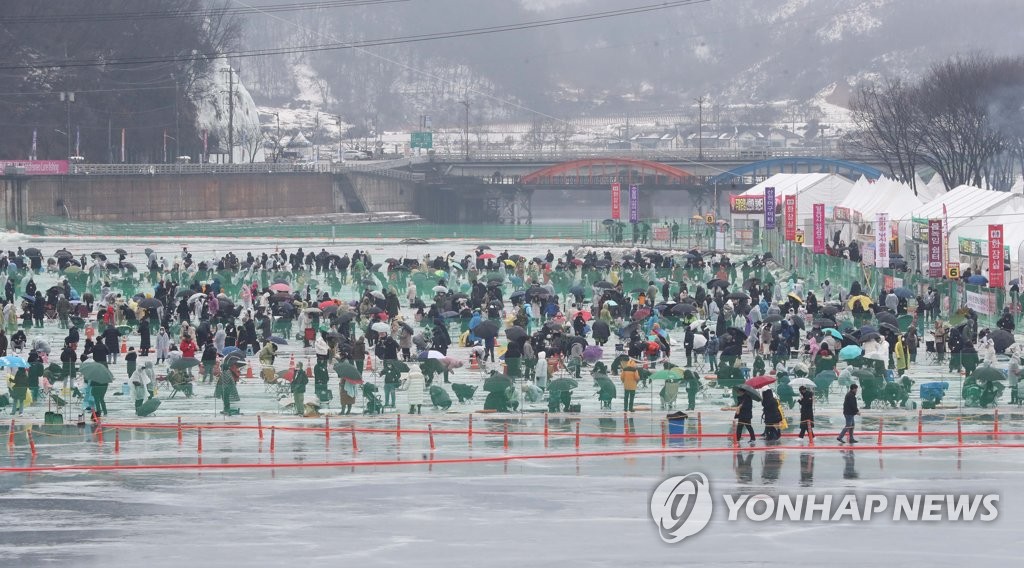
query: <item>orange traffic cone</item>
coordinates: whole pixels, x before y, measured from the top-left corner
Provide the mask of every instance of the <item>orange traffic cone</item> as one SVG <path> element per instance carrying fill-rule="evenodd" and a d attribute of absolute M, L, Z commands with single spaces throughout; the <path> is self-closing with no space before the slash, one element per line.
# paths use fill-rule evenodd
<path fill-rule="evenodd" d="M 480 370 L 478 358 L 475 352 L 471 354 L 470 360 L 471 366 L 471 370 Z"/>
<path fill-rule="evenodd" d="M 120 348 L 120 353 L 124 354 L 128 352 L 127 343 L 127 339 L 123 336 Z"/>
<path fill-rule="evenodd" d="M 373 369 L 373 360 L 370 354 L 367 354 L 366 359 L 364 366 L 364 370 L 372 371 Z"/>
<path fill-rule="evenodd" d="M 254 376 L 251 365 L 246 365 L 246 373 L 245 378 L 250 379 L 254 378 Z"/>
<path fill-rule="evenodd" d="M 294 353 L 290 357 L 289 365 L 289 369 L 295 369 L 296 366 Z"/>

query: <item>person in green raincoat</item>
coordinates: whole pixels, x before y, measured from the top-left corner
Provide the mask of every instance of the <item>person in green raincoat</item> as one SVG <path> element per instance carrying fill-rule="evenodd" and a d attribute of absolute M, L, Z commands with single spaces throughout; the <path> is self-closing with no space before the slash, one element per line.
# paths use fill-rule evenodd
<path fill-rule="evenodd" d="M 231 409 L 231 402 L 240 400 L 235 383 L 240 379 L 240 365 L 233 363 L 234 359 L 228 359 L 222 366 L 222 371 L 216 385 L 215 389 L 214 398 L 221 398 L 223 405 L 223 415 L 230 415 L 238 414 L 237 409 Z"/>
<path fill-rule="evenodd" d="M 308 377 L 303 367 L 303 363 L 297 363 L 293 378 L 291 382 L 291 389 L 294 399 L 295 414 L 303 417 L 305 408 L 304 398 L 306 387 L 308 383 Z"/>
<path fill-rule="evenodd" d="M 331 396 L 327 394 L 329 391 L 329 373 L 326 360 L 317 362 L 313 369 L 314 377 L 314 382 L 315 392 L 320 400 L 330 400 Z"/>
<path fill-rule="evenodd" d="M 684 371 L 683 379 L 685 383 L 687 395 L 687 410 L 695 410 L 696 397 L 700 390 L 700 380 L 698 374 L 691 370 Z"/>

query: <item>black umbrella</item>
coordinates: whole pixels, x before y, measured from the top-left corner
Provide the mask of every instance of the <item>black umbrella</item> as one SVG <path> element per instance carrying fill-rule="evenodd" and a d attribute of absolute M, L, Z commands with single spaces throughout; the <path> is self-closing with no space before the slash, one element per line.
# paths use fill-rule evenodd
<path fill-rule="evenodd" d="M 876 319 L 879 324 L 885 323 L 889 323 L 893 325 L 898 327 L 897 318 L 895 315 L 890 312 L 880 312 L 876 315 Z"/>
<path fill-rule="evenodd" d="M 139 307 L 146 309 L 158 309 L 164 305 L 158 300 L 154 298 L 145 298 L 138 303 Z"/>
<path fill-rule="evenodd" d="M 693 304 L 685 303 L 681 303 L 676 305 L 671 308 L 670 313 L 676 315 L 680 316 L 684 316 L 692 314 L 696 312 L 696 308 Z"/>
<path fill-rule="evenodd" d="M 747 300 L 750 298 L 748 294 L 741 292 L 732 292 L 725 296 L 727 300 Z"/>
<path fill-rule="evenodd" d="M 720 287 L 724 289 L 727 289 L 730 283 L 721 279 L 712 279 L 707 283 L 708 289 L 712 289 L 715 287 Z"/>
<path fill-rule="evenodd" d="M 114 249 L 114 252 L 120 255 L 127 255 L 128 253 L 125 249 L 121 248 L 118 248 Z"/>
<path fill-rule="evenodd" d="M 472 334 L 485 339 L 496 337 L 498 333 L 498 326 L 494 321 L 486 320 L 478 324 L 471 332 Z"/>
<path fill-rule="evenodd" d="M 593 287 L 596 288 L 609 289 L 614 288 L 614 285 L 607 281 L 602 280 L 597 282 L 593 284 Z"/>
<path fill-rule="evenodd" d="M 744 289 L 749 289 L 756 285 L 761 283 L 761 280 L 758 278 L 749 278 L 743 282 L 742 287 Z"/>
<path fill-rule="evenodd" d="M 24 249 L 24 255 L 30 257 L 34 257 L 38 258 L 42 257 L 41 251 L 37 248 L 32 247 L 30 248 Z"/>
<path fill-rule="evenodd" d="M 107 258 L 105 254 L 101 252 L 97 251 L 94 251 L 91 255 L 92 258 L 97 259 L 104 260 L 104 262 Z"/>
<path fill-rule="evenodd" d="M 872 340 L 876 341 L 881 339 L 881 335 L 877 332 L 872 331 L 872 332 L 861 334 L 860 339 L 860 343 L 862 344 Z"/>
<path fill-rule="evenodd" d="M 546 289 L 539 286 L 533 286 L 526 290 L 526 294 L 529 296 L 549 296 L 550 292 Z"/>
<path fill-rule="evenodd" d="M 991 332 L 990 336 L 993 341 L 995 349 L 997 353 L 1002 353 L 1011 345 L 1015 342 L 1013 334 L 1005 330 L 999 329 Z"/>
<path fill-rule="evenodd" d="M 486 392 L 499 392 L 504 391 L 512 387 L 513 384 L 511 378 L 502 374 L 495 374 L 488 377 L 484 382 L 483 389 Z"/>
<path fill-rule="evenodd" d="M 782 316 L 778 314 L 771 314 L 763 317 L 762 319 L 767 322 L 772 323 L 780 322 L 782 320 Z"/>
<path fill-rule="evenodd" d="M 739 339 L 744 340 L 748 337 L 745 331 L 737 327 L 729 327 L 726 332 L 738 337 Z"/>

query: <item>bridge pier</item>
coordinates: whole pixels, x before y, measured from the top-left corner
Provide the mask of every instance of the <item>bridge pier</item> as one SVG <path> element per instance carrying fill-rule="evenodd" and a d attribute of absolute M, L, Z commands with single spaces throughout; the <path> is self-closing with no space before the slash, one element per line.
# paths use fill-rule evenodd
<path fill-rule="evenodd" d="M 533 219 L 532 208 L 532 189 L 511 185 L 489 186 L 487 193 L 487 206 L 490 212 L 499 224 L 519 225 L 524 224 L 532 224 Z"/>

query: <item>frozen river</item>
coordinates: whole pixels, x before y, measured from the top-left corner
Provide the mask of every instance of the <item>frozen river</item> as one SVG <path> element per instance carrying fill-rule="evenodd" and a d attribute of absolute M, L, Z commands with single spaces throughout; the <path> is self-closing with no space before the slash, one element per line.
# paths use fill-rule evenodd
<path fill-rule="evenodd" d="M 1024 522 L 1024 490 L 1020 489 L 1024 419 L 1016 407 L 1000 407 L 1002 436 L 970 436 L 970 432 L 991 432 L 995 416 L 991 410 L 961 408 L 956 377 L 923 360 L 910 374 L 918 382 L 939 379 L 953 383 L 942 409 L 924 414 L 925 437 L 919 449 L 896 449 L 917 444 L 917 410 L 876 409 L 863 412 L 861 442 L 854 451 L 833 446 L 842 411 L 839 392 L 818 408 L 820 436 L 815 447 L 788 436 L 778 448 L 746 444 L 735 450 L 723 435 L 732 425 L 724 392 L 710 391 L 697 398 L 705 439 L 670 440 L 669 453 L 661 454 L 661 411 L 655 390 L 641 389 L 636 400 L 645 407 L 626 420 L 617 399 L 611 412 L 599 410 L 593 384 L 584 377 L 576 394 L 582 415 L 550 417 L 548 443 L 544 444 L 542 404 L 524 405 L 528 412 L 502 416 L 474 414 L 474 437 L 468 437 L 469 411 L 479 410 L 483 397 L 445 412 L 424 406 L 423 416 L 402 416 L 402 438 L 396 436 L 397 415 L 332 417 L 330 442 L 323 433 L 324 420 L 287 417 L 274 395 L 253 379 L 240 384 L 242 417 L 221 418 L 210 386 L 199 385 L 197 398 L 165 400 L 155 417 L 136 419 L 125 397 L 109 396 L 111 413 L 101 443 L 92 427 L 39 427 L 45 406 L 34 405 L 18 423 L 15 446 L 0 455 L 0 468 L 40 468 L 34 471 L 0 472 L 0 505 L 6 529 L 0 533 L 0 566 L 275 566 L 322 561 L 368 565 L 606 566 L 679 564 L 773 566 L 902 564 L 938 566 L 1006 566 L 1019 556 L 1018 533 Z M 998 493 L 1000 517 L 994 522 L 894 522 L 881 517 L 864 523 L 727 521 L 721 495 Z M 176 255 L 185 243 L 199 260 L 226 252 L 290 250 L 369 251 L 376 259 L 453 251 L 460 258 L 480 242 L 457 240 L 411 247 L 387 241 L 147 240 L 24 238 L 4 234 L 0 247 L 36 246 L 48 253 L 64 246 L 77 253 L 124 247 L 134 254 L 149 246 L 160 255 Z M 649 510 L 652 492 L 665 478 L 699 471 L 708 477 L 717 506 L 707 529 L 677 545 L 663 544 Z M 565 251 L 570 242 L 486 242 L 526 256 Z M 484 372 L 459 369 L 451 380 L 478 385 Z M 282 353 L 303 362 L 312 356 L 293 341 Z M 954 449 L 957 418 L 961 418 L 968 448 Z M 32 425 L 38 455 L 31 457 L 25 429 Z M 881 418 L 887 433 L 880 449 L 873 434 Z M 173 427 L 179 415 L 187 423 L 180 445 Z M 358 428 L 358 452 L 352 451 L 351 427 Z M 44 336 L 59 343 L 59 329 L 45 329 Z M 201 455 L 195 425 L 205 425 Z M 270 426 L 277 426 L 274 453 L 270 452 Z M 434 452 L 424 429 L 437 431 Z M 576 424 L 580 424 L 581 448 L 575 448 Z M 508 449 L 502 440 L 506 424 L 511 434 Z M 84 468 L 72 471 L 47 470 L 68 465 Z M 468 349 L 454 349 L 457 357 L 468 358 Z M 298 469 L 294 464 L 332 464 Z M 260 441 L 257 418 L 265 427 Z M 51 283 L 42 275 L 40 289 Z"/>

